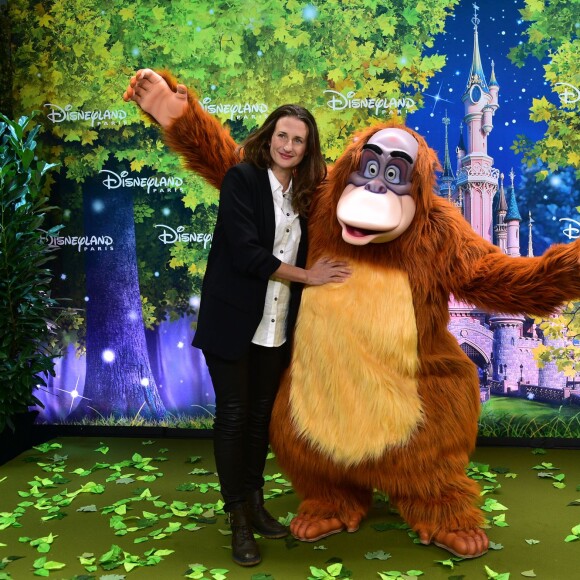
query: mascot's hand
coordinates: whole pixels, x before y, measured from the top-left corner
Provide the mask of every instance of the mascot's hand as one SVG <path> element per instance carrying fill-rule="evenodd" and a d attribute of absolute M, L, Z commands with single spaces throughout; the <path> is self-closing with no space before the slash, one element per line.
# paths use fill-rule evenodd
<path fill-rule="evenodd" d="M 150 115 L 165 129 L 184 113 L 188 106 L 187 88 L 183 84 L 178 84 L 174 93 L 162 76 L 150 69 L 141 69 L 130 79 L 130 83 L 123 95 L 125 101 L 134 101 L 146 113 Z"/>

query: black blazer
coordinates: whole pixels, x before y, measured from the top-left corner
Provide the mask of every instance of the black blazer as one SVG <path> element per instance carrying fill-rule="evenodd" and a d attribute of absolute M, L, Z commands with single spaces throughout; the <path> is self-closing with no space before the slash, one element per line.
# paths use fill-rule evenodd
<path fill-rule="evenodd" d="M 274 204 L 267 170 L 258 168 L 248 163 L 239 163 L 226 173 L 221 187 L 218 214 L 204 279 L 196 332 L 193 341 L 193 346 L 226 359 L 236 360 L 246 353 L 262 317 L 269 277 L 280 267 L 281 261 L 273 255 L 275 228 Z M 291 343 L 302 288 L 302 284 L 292 284 L 290 305 L 287 321 L 287 344 Z M 307 252 L 307 230 L 305 220 L 300 217 L 301 235 L 296 265 L 304 268 Z"/>

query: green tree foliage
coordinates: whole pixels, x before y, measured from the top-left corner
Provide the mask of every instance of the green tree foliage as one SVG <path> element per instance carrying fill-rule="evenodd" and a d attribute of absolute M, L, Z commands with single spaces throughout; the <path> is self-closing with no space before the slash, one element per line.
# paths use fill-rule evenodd
<path fill-rule="evenodd" d="M 44 122 L 52 138 L 44 142 L 44 155 L 63 166 L 60 188 L 66 187 L 70 199 L 66 206 L 80 208 L 80 185 L 105 167 L 147 176 L 154 173 L 181 177 L 185 181 L 181 191 L 157 196 L 136 191 L 135 205 L 139 247 L 141 288 L 149 320 L 160 320 L 167 311 L 178 314 L 189 309 L 188 295 L 199 291 L 209 247 L 181 242 L 171 245 L 170 256 L 164 255 L 154 235 L 153 226 L 162 222 L 168 201 L 189 231 L 204 232 L 212 230 L 218 194 L 193 175 L 187 175 L 174 155 L 166 151 L 160 131 L 141 116 L 134 105 L 122 103 L 121 96 L 131 75 L 140 67 L 166 68 L 211 105 L 264 104 L 270 110 L 285 102 L 299 102 L 312 110 L 320 125 L 324 151 L 330 161 L 337 158 L 352 133 L 375 117 L 383 118 L 398 108 L 377 111 L 365 107 L 334 110 L 328 106 L 329 90 L 360 98 L 398 99 L 405 95 L 422 107 L 422 93 L 445 62 L 444 55 L 423 56 L 423 48 L 430 47 L 459 0 L 353 0 L 347 3 L 335 0 L 310 5 L 294 0 L 227 1 L 184 0 L 162 3 L 151 0 L 129 3 L 117 0 L 104 4 L 95 0 L 15 0 L 10 3 L 14 58 L 14 100 L 19 111 L 42 109 L 48 114 L 47 102 L 76 111 L 121 111 L 127 118 L 120 120 Z M 238 141 L 265 118 L 265 114 L 217 112 L 218 118 L 229 126 Z M 80 209 L 62 217 L 65 224 L 80 228 Z M 151 273 L 161 267 L 167 275 L 156 279 Z"/>
<path fill-rule="evenodd" d="M 540 367 L 549 362 L 554 362 L 559 370 L 569 377 L 574 377 L 580 375 L 580 301 L 572 301 L 565 306 L 561 314 L 547 320 L 536 320 L 547 338 L 558 341 L 563 338 L 567 339 L 563 346 L 541 345 L 533 349 L 534 356 Z"/>
<path fill-rule="evenodd" d="M 6 3 L 0 1 L 0 78 L 2 78 L 6 86 L 11 86 L 13 73 L 10 42 L 11 36 L 10 21 L 8 15 L 8 11 Z M 12 93 L 8 90 L 2 90 L 0 93 L 0 112 L 9 118 L 12 118 Z"/>
<path fill-rule="evenodd" d="M 578 114 L 580 99 L 580 41 L 578 37 L 578 17 L 580 5 L 577 0 L 525 0 L 525 8 L 520 11 L 528 26 L 523 35 L 528 39 L 510 51 L 510 59 L 517 65 L 521 66 L 528 57 L 534 57 L 544 63 L 545 77 L 555 96 L 552 100 L 544 96 L 534 100 L 530 112 L 530 119 L 535 122 L 543 122 L 547 125 L 545 137 L 534 143 L 522 135 L 514 146 L 515 152 L 524 152 L 528 166 L 533 166 L 539 158 L 547 167 L 538 172 L 536 178 L 540 181 L 556 170 L 570 166 L 576 170 L 576 177 L 580 176 L 580 118 Z"/>

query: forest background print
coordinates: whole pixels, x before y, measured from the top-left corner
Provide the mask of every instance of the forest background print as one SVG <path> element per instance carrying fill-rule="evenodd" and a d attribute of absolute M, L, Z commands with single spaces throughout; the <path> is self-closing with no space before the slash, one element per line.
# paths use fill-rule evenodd
<path fill-rule="evenodd" d="M 323 151 L 330 164 L 341 154 L 353 133 L 376 120 L 398 115 L 423 135 L 444 163 L 446 143 L 453 167 L 464 115 L 463 95 L 473 58 L 475 28 L 484 72 L 489 82 L 492 68 L 501 90 L 488 150 L 508 189 L 512 185 L 521 217 L 521 255 L 528 255 L 531 213 L 533 254 L 540 255 L 551 243 L 568 243 L 580 234 L 578 175 L 580 168 L 578 2 L 532 0 L 473 2 L 453 0 L 370 0 L 299 2 L 292 0 L 135 2 L 76 0 L 44 1 L 13 0 L 7 9 L 11 27 L 12 93 L 14 116 L 39 111 L 38 119 L 44 126 L 40 154 L 61 166 L 48 183 L 53 203 L 62 209 L 54 220 L 64 225 L 59 237 L 46 240 L 57 249 L 53 296 L 68 298 L 59 320 L 59 337 L 65 356 L 57 360 L 56 376 L 39 398 L 45 403 L 38 421 L 51 423 L 144 424 L 211 428 L 214 394 L 202 354 L 191 346 L 200 291 L 217 208 L 218 192 L 182 168 L 181 161 L 164 146 L 160 131 L 120 98 L 131 75 L 139 68 L 167 69 L 196 92 L 203 107 L 224 122 L 239 142 L 276 107 L 285 102 L 298 102 L 313 111 L 321 130 Z M 492 436 L 508 436 L 503 426 L 514 415 L 545 417 L 545 422 L 558 421 L 557 436 L 580 437 L 579 406 L 545 403 L 528 398 L 493 397 L 484 404 L 486 427 Z M 576 377 L 575 302 L 558 317 L 537 326 L 559 338 L 567 324 L 569 336 L 563 347 L 556 339 L 536 351 L 534 364 L 554 365 L 566 384 Z M 505 376 L 517 383 L 523 377 L 523 370 L 507 369 Z"/>

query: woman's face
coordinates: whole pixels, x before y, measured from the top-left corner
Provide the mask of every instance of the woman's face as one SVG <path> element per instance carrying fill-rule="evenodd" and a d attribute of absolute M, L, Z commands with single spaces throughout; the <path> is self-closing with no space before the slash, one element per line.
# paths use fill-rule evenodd
<path fill-rule="evenodd" d="M 295 117 L 287 116 L 280 118 L 277 122 L 270 142 L 271 168 L 273 172 L 290 173 L 294 168 L 300 164 L 307 151 L 307 142 L 309 130 L 307 124 Z"/>

